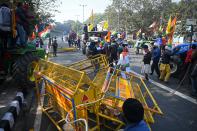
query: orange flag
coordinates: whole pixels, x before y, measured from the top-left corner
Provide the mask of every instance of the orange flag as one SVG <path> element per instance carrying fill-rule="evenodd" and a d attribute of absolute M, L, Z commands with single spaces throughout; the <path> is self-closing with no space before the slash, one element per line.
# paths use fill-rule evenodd
<path fill-rule="evenodd" d="M 175 30 L 177 18 L 176 17 L 172 20 L 171 25 L 171 33 L 173 34 Z"/>
<path fill-rule="evenodd" d="M 109 43 L 111 39 L 111 34 L 110 30 L 107 34 L 106 38 L 106 42 L 108 42 Z"/>

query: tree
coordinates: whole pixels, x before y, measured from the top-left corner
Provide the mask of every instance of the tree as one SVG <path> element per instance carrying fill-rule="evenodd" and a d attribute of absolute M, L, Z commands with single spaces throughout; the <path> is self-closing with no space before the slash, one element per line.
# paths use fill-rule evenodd
<path fill-rule="evenodd" d="M 81 32 L 82 34 L 82 23 L 78 21 L 68 20 L 66 21 L 62 22 L 64 23 L 56 22 L 55 21 L 55 26 L 53 30 L 60 32 L 63 34 L 63 33 L 66 34 L 67 34 L 71 31 L 73 31 L 80 34 Z"/>

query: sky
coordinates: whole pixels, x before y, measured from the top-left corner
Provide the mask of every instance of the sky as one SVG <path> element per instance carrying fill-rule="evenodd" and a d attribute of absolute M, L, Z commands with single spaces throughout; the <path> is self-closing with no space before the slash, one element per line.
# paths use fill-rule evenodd
<path fill-rule="evenodd" d="M 58 7 L 58 11 L 59 9 L 60 13 L 55 13 L 55 15 L 54 19 L 58 22 L 62 22 L 68 20 L 77 20 L 77 15 L 79 15 L 78 18 L 78 20 L 82 22 L 83 20 L 83 7 L 79 5 L 87 5 L 84 9 L 84 18 L 85 20 L 89 18 L 91 16 L 92 8 L 94 13 L 103 13 L 107 6 L 111 4 L 112 2 L 112 0 L 58 0 L 62 2 L 62 4 Z"/>
<path fill-rule="evenodd" d="M 62 2 L 62 4 L 58 7 L 58 11 L 59 9 L 60 13 L 55 13 L 55 18 L 54 16 L 55 21 L 60 22 L 62 22 L 68 20 L 77 20 L 77 16 L 80 22 L 83 22 L 83 7 L 79 5 L 87 5 L 84 9 L 84 19 L 86 20 L 91 16 L 92 8 L 94 13 L 103 13 L 107 6 L 111 4 L 112 2 L 112 0 L 57 0 Z M 173 2 L 177 2 L 181 0 L 172 0 Z"/>

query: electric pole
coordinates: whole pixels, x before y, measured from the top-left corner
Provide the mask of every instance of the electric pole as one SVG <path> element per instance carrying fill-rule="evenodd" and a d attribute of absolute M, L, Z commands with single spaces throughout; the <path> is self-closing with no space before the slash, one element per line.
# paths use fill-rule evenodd
<path fill-rule="evenodd" d="M 78 17 L 81 15 L 76 15 L 76 19 L 77 17 L 76 21 L 77 31 L 77 35 L 78 33 L 78 25 L 79 27 L 78 22 Z"/>
<path fill-rule="evenodd" d="M 83 24 L 84 22 L 84 8 L 88 5 L 79 5 L 83 7 Z"/>

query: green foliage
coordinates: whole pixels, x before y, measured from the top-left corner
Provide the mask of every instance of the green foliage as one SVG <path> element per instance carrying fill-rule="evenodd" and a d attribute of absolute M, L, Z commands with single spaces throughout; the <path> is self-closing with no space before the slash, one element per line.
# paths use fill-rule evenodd
<path fill-rule="evenodd" d="M 102 16 L 102 18 L 107 18 L 109 21 L 109 25 L 111 29 L 119 30 L 118 29 L 118 15 L 119 13 L 120 25 L 120 29 L 125 30 L 125 29 L 130 30 L 135 30 L 135 29 L 139 30 L 140 28 L 145 29 L 149 27 L 154 21 L 160 22 L 160 18 L 162 15 L 163 20 L 162 22 L 166 24 L 170 16 L 177 16 L 177 20 L 182 22 L 181 23 L 182 30 L 185 24 L 186 19 L 190 18 L 194 18 L 197 19 L 197 4 L 196 0 L 181 0 L 181 1 L 177 3 L 171 2 L 171 0 L 112 0 L 112 4 L 106 8 L 106 9 L 104 14 L 99 14 L 99 16 L 96 15 L 94 19 L 99 20 L 99 17 Z"/>
<path fill-rule="evenodd" d="M 81 32 L 82 34 L 82 23 L 81 23 L 78 21 L 69 20 L 67 21 L 62 22 L 64 23 L 56 22 L 55 23 L 55 28 L 53 30 L 63 33 L 63 32 L 67 34 L 71 31 L 71 30 L 80 34 Z"/>

